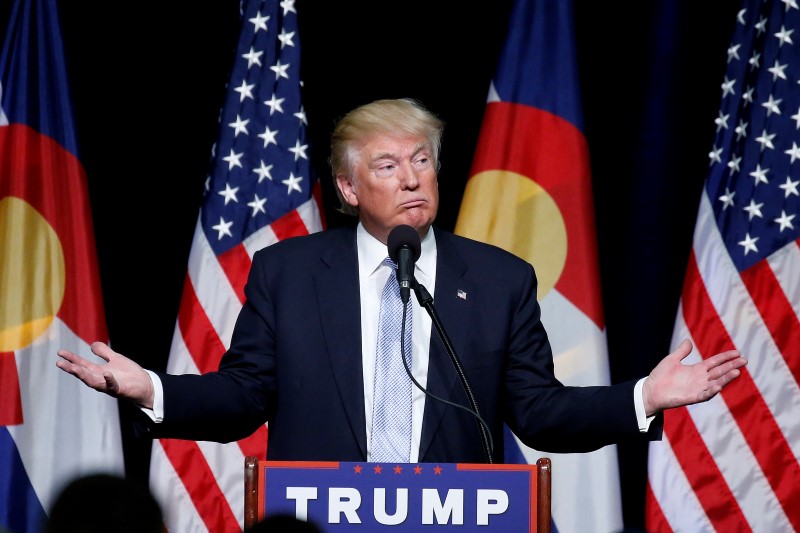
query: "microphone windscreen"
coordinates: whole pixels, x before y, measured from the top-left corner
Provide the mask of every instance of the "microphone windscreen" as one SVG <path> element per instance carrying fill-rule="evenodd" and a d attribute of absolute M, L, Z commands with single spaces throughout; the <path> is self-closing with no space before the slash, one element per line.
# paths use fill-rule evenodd
<path fill-rule="evenodd" d="M 388 236 L 387 243 L 388 252 L 391 259 L 396 263 L 398 262 L 398 252 L 402 247 L 407 246 L 412 252 L 414 263 L 420 257 L 421 251 L 421 244 L 419 236 L 415 229 L 408 225 L 399 225 L 392 229 Z"/>

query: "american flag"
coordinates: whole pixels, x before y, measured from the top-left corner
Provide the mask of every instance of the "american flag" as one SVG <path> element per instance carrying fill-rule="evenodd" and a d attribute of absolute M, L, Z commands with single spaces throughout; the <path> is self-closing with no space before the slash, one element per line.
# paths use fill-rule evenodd
<path fill-rule="evenodd" d="M 307 122 L 301 98 L 300 51 L 297 16 L 293 0 L 254 0 L 241 3 L 242 29 L 225 101 L 220 118 L 220 134 L 213 150 L 210 174 L 205 183 L 204 199 L 195 232 L 167 369 L 171 373 L 205 373 L 215 370 L 229 344 L 234 323 L 244 301 L 244 287 L 254 251 L 286 238 L 322 230 L 317 182 L 312 175 L 306 133 Z M 228 444 L 162 439 L 154 443 L 150 471 L 151 488 L 165 510 L 167 528 L 172 531 L 240 531 L 243 527 L 244 488 L 243 483 L 244 456 L 266 457 L 267 431 L 266 425 L 245 440 Z"/>
<path fill-rule="evenodd" d="M 693 242 L 673 338 L 673 345 L 688 337 L 696 344 L 690 363 L 733 347 L 750 359 L 740 378 L 707 403 L 666 412 L 663 440 L 650 445 L 646 518 L 648 531 L 800 531 L 800 320 L 800 101 L 800 11 L 796 0 L 746 0 L 737 16 L 733 38 L 727 53 L 727 71 L 721 85 L 721 106 L 715 122 L 716 134 L 709 156 L 710 167 L 700 203 Z"/>

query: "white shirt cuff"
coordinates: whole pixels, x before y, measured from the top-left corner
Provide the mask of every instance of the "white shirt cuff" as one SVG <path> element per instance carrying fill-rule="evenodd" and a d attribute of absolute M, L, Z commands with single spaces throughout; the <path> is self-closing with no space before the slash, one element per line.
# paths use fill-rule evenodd
<path fill-rule="evenodd" d="M 161 423 L 163 420 L 164 411 L 163 406 L 163 387 L 158 375 L 151 371 L 145 370 L 150 377 L 153 385 L 154 395 L 153 408 L 151 409 L 140 407 L 141 410 L 156 423 Z"/>
<path fill-rule="evenodd" d="M 654 415 L 647 417 L 644 405 L 643 390 L 643 385 L 646 377 L 639 380 L 636 384 L 634 390 L 634 403 L 638 426 L 640 432 L 645 433 L 648 431 L 650 425 L 656 416 Z"/>

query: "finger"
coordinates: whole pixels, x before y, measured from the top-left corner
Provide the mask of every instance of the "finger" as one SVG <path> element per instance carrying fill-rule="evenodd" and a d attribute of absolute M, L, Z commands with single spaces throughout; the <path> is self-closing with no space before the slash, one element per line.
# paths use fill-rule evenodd
<path fill-rule="evenodd" d="M 57 350 L 57 355 L 63 360 L 69 362 L 67 363 L 78 365 L 85 361 L 79 356 L 67 350 Z M 60 360 L 57 360 L 57 365 L 64 362 Z"/>
<path fill-rule="evenodd" d="M 733 369 L 743 367 L 747 362 L 747 360 L 739 355 L 738 351 L 729 351 L 712 357 L 705 361 L 706 371 L 713 377 L 717 377 Z"/>
<path fill-rule="evenodd" d="M 119 392 L 119 387 L 118 383 L 111 372 L 104 372 L 103 377 L 105 382 L 105 386 L 106 392 L 113 395 L 117 395 Z"/>

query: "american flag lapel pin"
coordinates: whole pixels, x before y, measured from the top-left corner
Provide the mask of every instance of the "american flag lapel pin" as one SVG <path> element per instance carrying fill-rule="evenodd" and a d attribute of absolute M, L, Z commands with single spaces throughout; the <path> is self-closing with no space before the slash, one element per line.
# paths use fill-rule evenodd
<path fill-rule="evenodd" d="M 457 292 L 457 297 L 461 299 L 466 300 L 467 296 L 467 294 L 464 290 L 458 289 Z"/>

